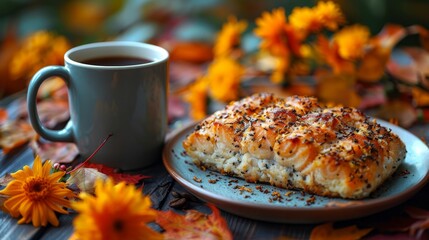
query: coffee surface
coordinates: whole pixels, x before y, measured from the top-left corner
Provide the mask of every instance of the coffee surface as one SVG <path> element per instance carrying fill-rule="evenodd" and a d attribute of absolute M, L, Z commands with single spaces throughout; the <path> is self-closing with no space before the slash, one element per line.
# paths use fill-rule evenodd
<path fill-rule="evenodd" d="M 130 57 L 116 56 L 110 56 L 106 57 L 94 58 L 82 61 L 82 63 L 89 64 L 89 65 L 108 66 L 120 66 L 137 65 L 152 62 L 151 60 L 143 58 Z"/>

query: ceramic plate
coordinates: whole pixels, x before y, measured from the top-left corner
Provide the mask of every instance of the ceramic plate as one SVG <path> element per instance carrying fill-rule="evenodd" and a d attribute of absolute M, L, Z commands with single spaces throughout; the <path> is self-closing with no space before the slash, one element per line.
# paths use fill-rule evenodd
<path fill-rule="evenodd" d="M 289 223 L 313 223 L 325 221 L 334 221 L 358 218 L 379 212 L 400 204 L 414 195 L 429 179 L 429 149 L 421 140 L 411 133 L 401 128 L 384 121 L 378 120 L 381 125 L 389 128 L 400 137 L 406 145 L 407 153 L 405 160 L 395 174 L 368 198 L 361 200 L 349 200 L 316 196 L 297 191 L 286 190 L 265 184 L 248 183 L 241 179 L 223 175 L 209 170 L 204 171 L 193 164 L 191 158 L 186 155 L 181 143 L 193 129 L 194 125 L 190 126 L 178 131 L 169 138 L 163 152 L 163 161 L 167 170 L 173 177 L 177 181 L 189 191 L 201 199 L 214 204 L 225 211 L 244 217 L 267 221 Z"/>

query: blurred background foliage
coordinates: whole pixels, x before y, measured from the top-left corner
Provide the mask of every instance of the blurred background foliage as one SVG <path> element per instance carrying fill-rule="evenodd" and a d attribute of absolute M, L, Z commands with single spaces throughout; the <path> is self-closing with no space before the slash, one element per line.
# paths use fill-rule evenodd
<path fill-rule="evenodd" d="M 168 36 L 183 40 L 197 40 L 212 41 L 214 36 L 229 15 L 234 15 L 251 23 L 263 12 L 281 6 L 288 12 L 295 6 L 314 6 L 317 0 L 273 0 L 257 1 L 235 0 L 86 0 L 67 0 L 63 1 L 47 0 L 2 0 L 0 4 L 0 36 L 3 41 L 7 35 L 7 31 L 13 29 L 18 38 L 22 38 L 38 30 L 49 30 L 65 36 L 71 41 L 73 45 L 115 38 L 145 41 L 154 37 Z M 429 4 L 428 0 L 360 0 L 356 1 L 336 0 L 346 16 L 349 23 L 358 23 L 368 26 L 373 34 L 379 32 L 385 23 L 395 23 L 403 25 L 419 24 L 425 26 L 429 26 L 429 19 L 427 15 Z"/>
<path fill-rule="evenodd" d="M 174 62 L 176 54 L 180 56 L 182 60 L 187 58 L 200 63 L 209 62 L 212 58 L 210 52 L 218 32 L 231 15 L 248 22 L 248 27 L 241 44 L 246 52 L 257 51 L 260 40 L 254 36 L 255 20 L 264 12 L 282 6 L 288 15 L 296 7 L 317 5 L 318 0 L 269 0 L 259 1 L 237 0 L 75 0 L 58 1 L 54 0 L 2 0 L 0 4 L 0 98 L 24 90 L 32 75 L 37 69 L 27 69 L 27 73 L 16 78 L 11 70 L 11 63 L 19 62 L 15 66 L 39 68 L 45 65 L 62 65 L 62 52 L 71 47 L 90 42 L 114 40 L 127 40 L 156 43 L 168 49 Z M 365 24 L 370 30 L 372 35 L 378 33 L 388 22 L 406 26 L 417 24 L 429 29 L 429 18 L 427 14 L 429 7 L 429 0 L 333 0 L 339 5 L 347 20 L 347 24 Z M 27 41 L 30 35 L 42 30 L 49 33 L 30 40 L 44 46 L 39 48 L 40 53 L 47 47 L 57 46 L 55 50 L 49 49 L 54 55 L 34 57 L 26 52 L 25 46 L 32 45 L 31 50 L 36 48 Z M 171 65 L 171 73 L 190 80 L 202 70 L 182 65 L 177 66 Z M 420 46 L 418 36 L 414 35 L 401 40 L 398 46 Z M 181 43 L 181 48 L 174 47 Z M 186 43 L 193 43 L 189 47 Z"/>

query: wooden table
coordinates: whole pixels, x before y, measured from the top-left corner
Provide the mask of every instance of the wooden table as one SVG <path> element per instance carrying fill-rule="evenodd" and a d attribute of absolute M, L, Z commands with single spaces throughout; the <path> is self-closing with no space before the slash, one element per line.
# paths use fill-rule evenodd
<path fill-rule="evenodd" d="M 273 223 L 253 220 L 237 216 L 226 212 L 222 212 L 235 239 L 279 239 L 279 237 L 289 237 L 293 239 L 308 239 L 311 231 L 316 224 L 287 224 Z M 0 211 L 0 239 L 66 239 L 72 234 L 73 230 L 72 220 L 76 214 L 64 215 L 59 215 L 60 227 L 46 227 L 36 228 L 29 224 L 18 225 L 17 220 Z M 152 178 L 144 180 L 144 186 L 143 190 L 144 194 L 150 195 L 153 203 L 153 208 L 160 210 L 167 210 L 171 209 L 169 205 L 174 198 L 172 192 L 183 193 L 187 191 L 179 185 L 167 172 L 160 159 L 160 163 L 142 172 L 142 174 L 153 176 Z M 421 190 L 415 196 L 406 202 L 394 208 L 368 217 L 335 223 L 341 226 L 347 226 L 355 224 L 359 226 L 370 227 L 394 217 L 400 214 L 405 206 L 414 206 L 429 210 L 429 185 L 427 185 Z M 28 146 L 24 146 L 9 155 L 0 155 L 0 176 L 9 173 L 14 172 L 26 165 L 30 165 L 33 160 L 33 152 Z M 419 137 L 424 138 L 428 143 L 429 137 L 429 125 L 416 125 L 409 130 Z M 206 205 L 202 202 L 191 202 L 189 207 L 204 212 L 209 211 Z M 11 98 L 1 101 L 0 106 L 4 106 L 8 104 Z"/>

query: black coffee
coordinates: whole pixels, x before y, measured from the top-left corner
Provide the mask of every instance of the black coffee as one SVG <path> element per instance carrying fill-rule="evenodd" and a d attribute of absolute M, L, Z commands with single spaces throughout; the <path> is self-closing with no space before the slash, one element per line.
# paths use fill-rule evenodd
<path fill-rule="evenodd" d="M 108 57 L 103 57 L 90 59 L 82 61 L 83 63 L 91 65 L 106 66 L 122 66 L 135 65 L 147 63 L 152 62 L 151 60 L 143 58 L 130 57 L 116 56 L 110 56 Z"/>

